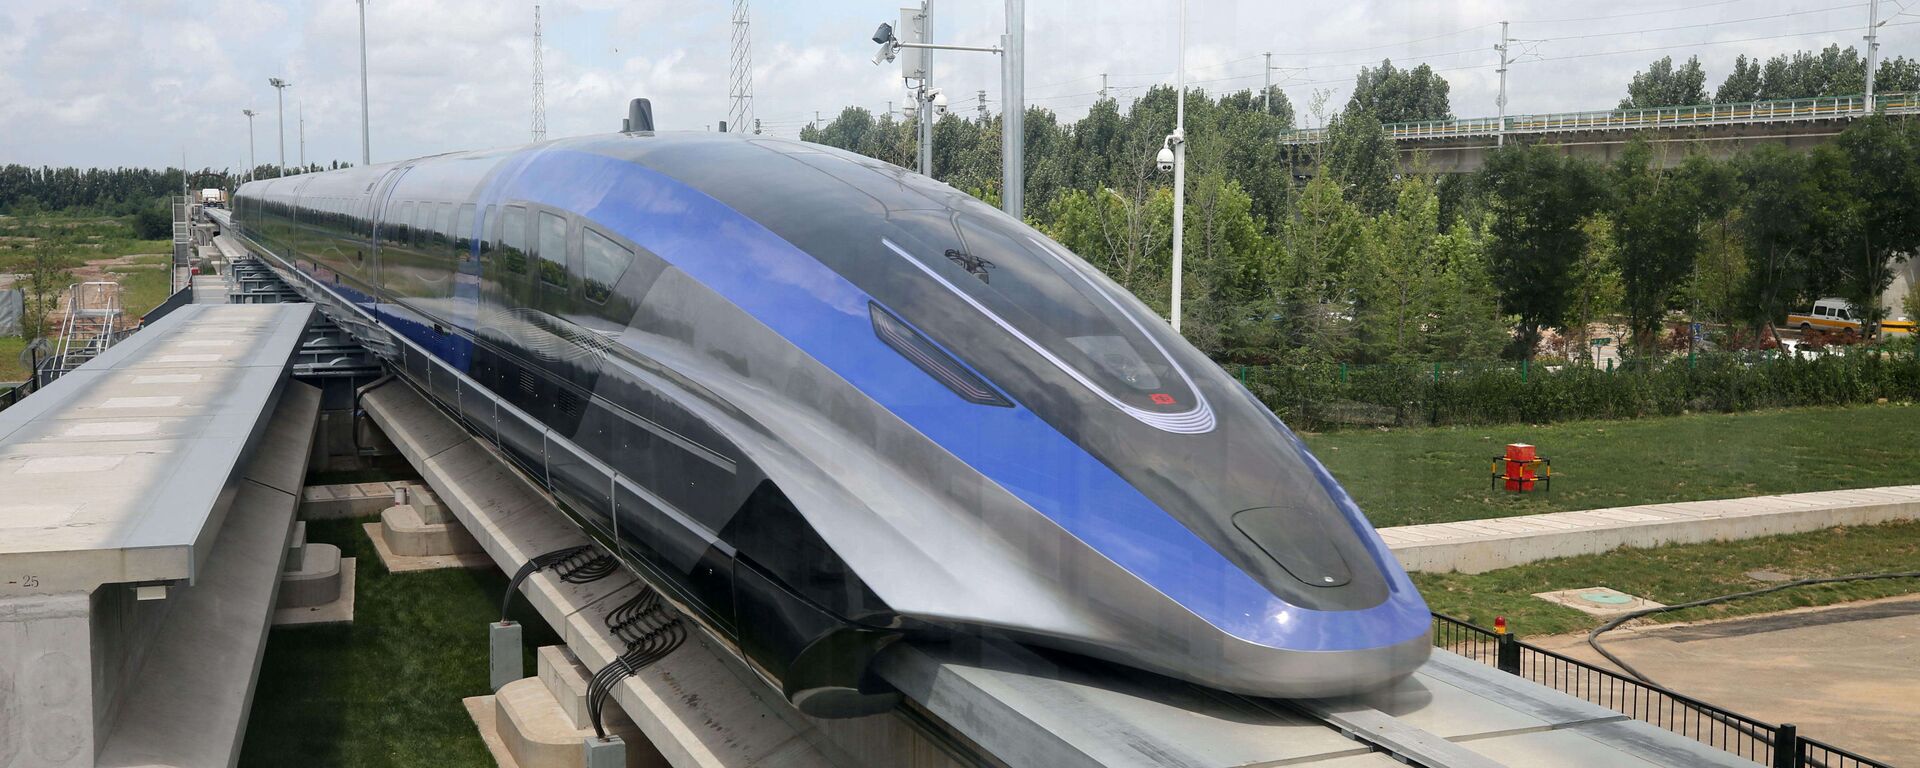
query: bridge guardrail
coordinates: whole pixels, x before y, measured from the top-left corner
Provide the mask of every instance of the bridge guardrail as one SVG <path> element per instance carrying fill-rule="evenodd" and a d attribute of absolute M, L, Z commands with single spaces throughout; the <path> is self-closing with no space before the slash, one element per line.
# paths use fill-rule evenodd
<path fill-rule="evenodd" d="M 1775 725 L 1521 641 L 1511 634 L 1501 633 L 1437 612 L 1434 616 L 1433 645 L 1496 668 L 1772 768 L 1893 768 L 1890 764 L 1799 735 L 1794 724 Z"/>
<path fill-rule="evenodd" d="M 1507 116 L 1504 134 L 1516 134 L 1668 128 L 1840 119 L 1866 115 L 1864 96 L 1839 96 L 1811 98 L 1668 107 Z M 1500 118 L 1466 118 L 1461 119 L 1384 124 L 1383 128 L 1395 141 L 1495 136 L 1501 133 Z M 1875 110 L 1887 114 L 1920 114 L 1920 93 L 1877 94 L 1874 99 Z M 1326 129 L 1301 129 L 1281 136 L 1281 143 L 1296 145 L 1320 143 L 1326 138 Z"/>

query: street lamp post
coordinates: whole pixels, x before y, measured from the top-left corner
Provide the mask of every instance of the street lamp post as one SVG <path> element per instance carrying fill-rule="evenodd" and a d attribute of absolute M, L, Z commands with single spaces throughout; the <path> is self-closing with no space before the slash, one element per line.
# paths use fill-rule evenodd
<path fill-rule="evenodd" d="M 369 113 L 366 44 L 365 5 L 367 0 L 358 0 L 359 10 L 360 54 L 360 64 L 362 107 L 362 167 L 370 165 Z"/>
<path fill-rule="evenodd" d="M 257 167 L 257 161 L 255 160 L 254 141 L 255 134 L 254 130 L 253 119 L 257 114 L 253 109 L 243 109 L 243 114 L 248 118 L 249 142 L 249 164 L 246 175 L 248 181 L 252 181 Z"/>
<path fill-rule="evenodd" d="M 1176 129 L 1168 138 L 1167 144 L 1171 149 L 1175 191 L 1174 198 L 1170 321 L 1172 329 L 1177 333 L 1181 331 L 1183 270 L 1185 142 L 1184 136 L 1185 64 L 1186 18 L 1187 0 L 1180 0 L 1178 19 L 1178 53 L 1176 99 Z"/>
<path fill-rule="evenodd" d="M 276 89 L 279 143 L 279 173 L 284 176 L 286 172 L 285 159 L 284 112 L 284 88 L 292 84 L 288 81 L 276 77 L 269 79 L 269 84 Z"/>

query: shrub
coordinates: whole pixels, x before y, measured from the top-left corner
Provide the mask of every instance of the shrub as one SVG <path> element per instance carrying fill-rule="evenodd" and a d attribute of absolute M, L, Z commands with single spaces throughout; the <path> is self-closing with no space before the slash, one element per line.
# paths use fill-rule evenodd
<path fill-rule="evenodd" d="M 1803 358 L 1762 351 L 1704 353 L 1654 366 L 1643 364 L 1611 371 L 1582 363 L 1559 366 L 1507 363 L 1455 365 L 1412 364 L 1345 367 L 1327 362 L 1247 368 L 1243 375 L 1250 390 L 1293 427 L 1312 430 L 1381 425 L 1399 426 L 1540 423 L 1582 419 L 1617 419 L 1707 411 L 1728 412 L 1785 407 L 1870 403 L 1879 398 L 1903 401 L 1920 400 L 1920 361 L 1911 342 L 1876 347 L 1855 345 L 1842 354 Z"/>

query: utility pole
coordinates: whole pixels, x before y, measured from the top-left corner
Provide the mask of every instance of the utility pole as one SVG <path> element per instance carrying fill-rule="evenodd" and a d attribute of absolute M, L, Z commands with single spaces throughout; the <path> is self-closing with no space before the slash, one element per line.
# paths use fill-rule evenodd
<path fill-rule="evenodd" d="M 532 123 L 530 133 L 532 142 L 538 143 L 546 140 L 547 130 L 544 103 L 544 81 L 542 47 L 543 41 L 540 5 L 535 4 L 534 8 L 533 85 Z"/>
<path fill-rule="evenodd" d="M 1879 45 L 1877 38 L 1877 31 L 1882 22 L 1877 18 L 1878 0 L 1869 0 L 1869 24 L 1865 38 L 1867 51 L 1865 64 L 1866 68 L 1864 83 L 1864 110 L 1871 114 L 1875 109 L 1874 99 L 1875 91 L 1875 72 L 1877 64 L 1877 52 Z"/>
<path fill-rule="evenodd" d="M 1003 94 L 1002 136 L 1003 172 L 1002 210 L 1017 219 L 1023 219 L 1024 156 L 1024 0 L 1006 0 L 1006 31 L 1002 39 L 1003 59 Z"/>
<path fill-rule="evenodd" d="M 1099 92 L 1099 97 L 1105 100 L 1108 96 L 1108 73 L 1101 73 L 1100 76 L 1102 83 Z"/>
<path fill-rule="evenodd" d="M 1179 0 L 1179 61 L 1177 67 L 1176 110 L 1176 128 L 1173 139 L 1175 196 L 1173 218 L 1172 292 L 1170 314 L 1171 326 L 1177 335 L 1181 330 L 1181 305 L 1183 273 L 1184 201 L 1184 126 L 1186 21 L 1187 1 Z"/>
<path fill-rule="evenodd" d="M 754 126 L 753 131 L 756 136 L 762 133 L 761 126 L 761 120 L 756 117 L 753 121 Z"/>
<path fill-rule="evenodd" d="M 1270 102 L 1270 95 L 1272 87 L 1271 76 L 1273 69 L 1271 62 L 1272 52 L 1263 53 L 1265 64 L 1263 69 L 1264 83 L 1262 94 L 1263 114 L 1271 115 Z"/>
<path fill-rule="evenodd" d="M 250 109 L 243 109 L 243 114 L 248 118 L 249 142 L 249 162 L 246 177 L 248 181 L 253 181 L 257 162 L 255 158 L 255 136 L 253 120 L 257 113 Z"/>
<path fill-rule="evenodd" d="M 736 131 L 743 130 L 753 118 L 752 68 L 749 0 L 734 0 L 732 20 L 732 49 L 730 81 L 731 116 L 730 125 Z"/>
<path fill-rule="evenodd" d="M 304 157 L 304 112 L 303 99 L 297 103 L 297 115 L 299 159 L 302 174 L 308 169 Z"/>
<path fill-rule="evenodd" d="M 279 144 L 279 173 L 284 176 L 286 172 L 284 137 L 284 88 L 290 86 L 290 82 L 277 77 L 269 79 L 269 84 L 276 89 Z"/>
<path fill-rule="evenodd" d="M 1509 41 L 1508 32 L 1509 22 L 1501 21 L 1501 41 L 1495 48 L 1500 54 L 1498 93 L 1496 99 L 1498 110 L 1498 129 L 1496 135 L 1496 146 L 1503 146 L 1506 132 L 1506 86 L 1509 63 Z"/>
<path fill-rule="evenodd" d="M 370 165 L 369 105 L 366 49 L 365 0 L 358 0 L 359 10 L 361 91 L 362 101 L 362 168 Z"/>
<path fill-rule="evenodd" d="M 984 122 L 987 116 L 986 92 L 983 88 L 977 91 L 978 107 L 978 112 L 980 120 Z"/>

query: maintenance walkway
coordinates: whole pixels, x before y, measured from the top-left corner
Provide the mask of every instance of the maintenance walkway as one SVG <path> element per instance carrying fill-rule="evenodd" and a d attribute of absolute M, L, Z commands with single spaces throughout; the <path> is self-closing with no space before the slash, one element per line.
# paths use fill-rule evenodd
<path fill-rule="evenodd" d="M 319 402 L 318 390 L 288 380 L 287 372 L 313 311 L 308 305 L 249 306 L 185 305 L 0 413 L 0 664 L 0 766 L 229 766 L 239 742 L 286 552 Z"/>
<path fill-rule="evenodd" d="M 1379 533 L 1407 570 L 1476 573 L 1552 558 L 1599 553 L 1622 547 L 1644 548 L 1673 544 L 1742 539 L 1896 521 L 1920 519 L 1920 485 L 1914 485 L 1646 505 L 1383 528 Z"/>

